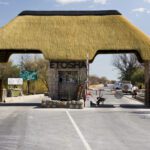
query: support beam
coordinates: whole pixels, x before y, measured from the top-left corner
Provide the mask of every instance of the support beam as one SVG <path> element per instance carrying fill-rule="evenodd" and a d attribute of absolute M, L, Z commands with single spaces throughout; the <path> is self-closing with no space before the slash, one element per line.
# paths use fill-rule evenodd
<path fill-rule="evenodd" d="M 145 90 L 146 88 L 145 93 L 145 106 L 150 107 L 150 61 L 145 61 Z"/>

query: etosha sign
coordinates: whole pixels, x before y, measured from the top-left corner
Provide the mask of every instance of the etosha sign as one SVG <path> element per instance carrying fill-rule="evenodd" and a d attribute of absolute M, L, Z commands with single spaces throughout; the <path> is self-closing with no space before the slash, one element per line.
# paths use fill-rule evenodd
<path fill-rule="evenodd" d="M 68 69 L 81 68 L 86 68 L 86 63 L 82 61 L 80 62 L 72 62 L 74 61 L 66 62 L 61 62 L 51 61 L 50 64 L 50 68 L 61 69 Z"/>

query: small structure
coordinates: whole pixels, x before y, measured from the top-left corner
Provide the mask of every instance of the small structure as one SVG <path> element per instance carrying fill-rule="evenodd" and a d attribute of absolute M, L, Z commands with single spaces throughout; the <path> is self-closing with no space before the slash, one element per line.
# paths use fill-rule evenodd
<path fill-rule="evenodd" d="M 23 95 L 22 88 L 23 83 L 23 79 L 21 78 L 8 78 L 8 86 L 7 95 L 8 97 L 19 96 Z"/>
<path fill-rule="evenodd" d="M 66 100 L 77 100 L 78 98 L 79 87 L 85 84 L 87 77 L 86 62 L 84 61 L 63 61 L 62 62 L 50 61 L 49 76 L 49 94 L 52 99 L 54 99 L 59 100 L 57 99 Z"/>

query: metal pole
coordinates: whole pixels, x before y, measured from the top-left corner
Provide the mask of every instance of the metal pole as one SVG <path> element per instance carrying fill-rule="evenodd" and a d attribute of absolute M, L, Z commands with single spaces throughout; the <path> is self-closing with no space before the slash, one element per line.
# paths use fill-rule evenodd
<path fill-rule="evenodd" d="M 88 93 L 89 81 L 89 54 L 87 52 L 87 58 L 86 62 L 87 74 L 86 87 L 86 88 L 85 95 L 86 93 L 85 97 L 85 101 L 86 101 L 86 98 Z M 85 102 L 84 104 L 85 107 Z"/>
<path fill-rule="evenodd" d="M 87 90 L 89 86 L 89 54 L 87 52 Z"/>
<path fill-rule="evenodd" d="M 27 80 L 27 93 L 29 96 L 30 92 L 30 80 Z"/>

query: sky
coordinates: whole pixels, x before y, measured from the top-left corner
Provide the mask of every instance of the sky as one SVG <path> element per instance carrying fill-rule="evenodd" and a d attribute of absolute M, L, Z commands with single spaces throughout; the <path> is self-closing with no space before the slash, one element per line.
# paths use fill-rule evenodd
<path fill-rule="evenodd" d="M 18 14 L 24 10 L 76 10 L 117 10 L 123 14 L 127 19 L 139 28 L 148 35 L 150 35 L 150 0 L 0 0 L 0 27 L 4 26 L 6 24 L 12 19 L 18 15 Z M 109 79 L 117 80 L 118 76 L 119 78 L 119 73 L 117 69 L 115 69 L 112 65 L 112 55 L 98 55 L 90 66 L 90 74 L 100 76 L 105 76 Z M 14 55 L 10 58 L 13 60 L 19 59 L 19 56 Z"/>

